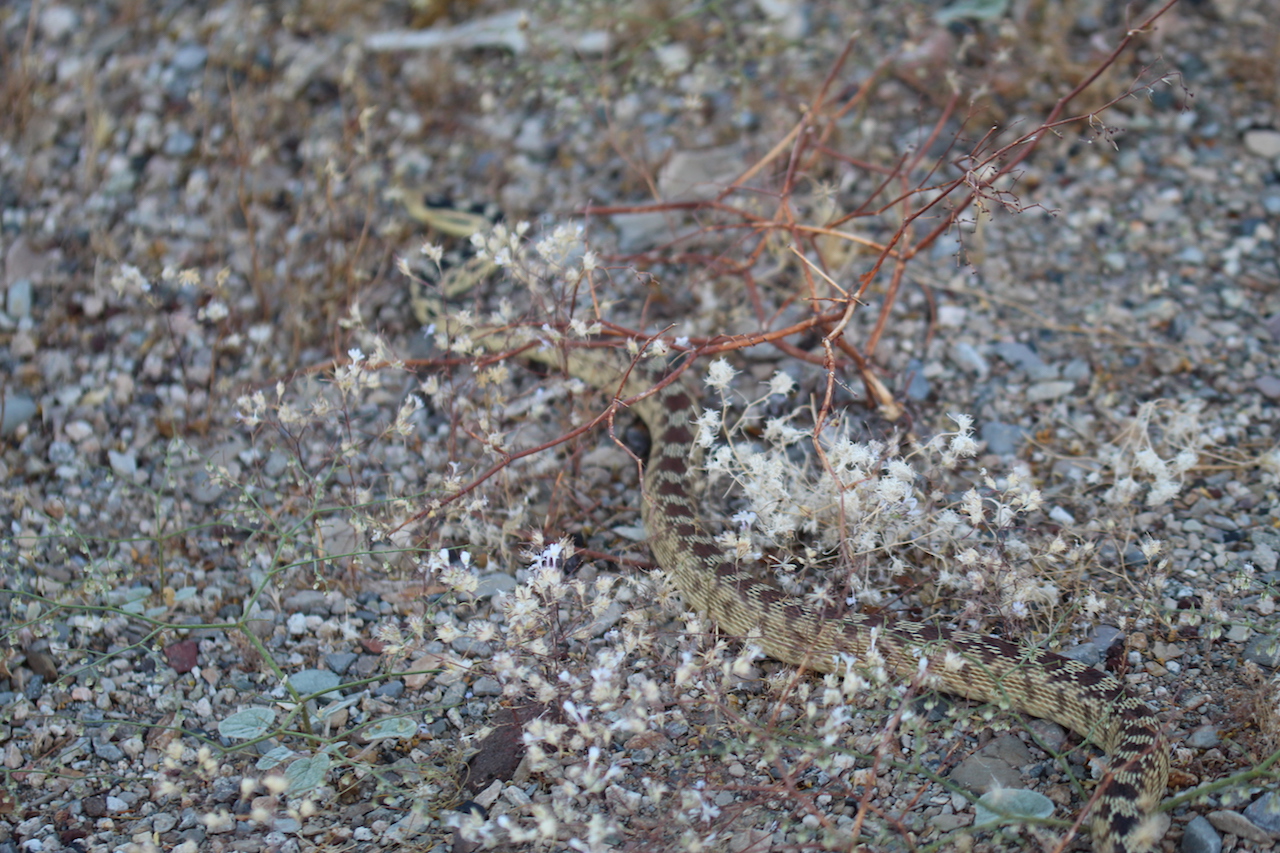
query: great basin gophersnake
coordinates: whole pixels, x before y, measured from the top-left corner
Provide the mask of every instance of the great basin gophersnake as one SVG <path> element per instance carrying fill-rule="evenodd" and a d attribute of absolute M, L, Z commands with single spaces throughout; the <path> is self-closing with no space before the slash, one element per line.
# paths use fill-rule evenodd
<path fill-rule="evenodd" d="M 1152 814 L 1163 795 L 1168 777 L 1168 747 L 1154 713 L 1112 676 L 1063 656 L 972 633 L 942 631 L 930 625 L 852 613 L 831 619 L 769 581 L 746 572 L 707 531 L 688 485 L 698 474 L 698 449 L 695 443 L 696 397 L 679 381 L 634 402 L 631 408 L 650 428 L 651 449 L 643 481 L 642 519 L 656 562 L 673 577 L 689 606 L 709 615 L 724 633 L 748 636 L 771 658 L 817 671 L 839 670 L 842 658 L 865 660 L 872 643 L 889 670 L 906 679 L 918 674 L 922 657 L 939 690 L 1004 706 L 1063 725 L 1100 746 L 1110 755 L 1110 764 L 1092 809 L 1091 822 L 1095 850 L 1101 853 L 1133 853 L 1150 850 L 1163 834 L 1160 819 Z M 533 357 L 565 367 L 570 374 L 623 400 L 647 393 L 657 380 L 641 369 L 622 379 L 627 363 L 610 350 L 577 350 L 566 353 L 545 350 Z"/>

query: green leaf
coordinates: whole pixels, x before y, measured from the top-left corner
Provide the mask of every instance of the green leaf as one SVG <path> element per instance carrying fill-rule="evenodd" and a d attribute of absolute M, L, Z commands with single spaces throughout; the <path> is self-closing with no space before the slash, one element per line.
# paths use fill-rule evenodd
<path fill-rule="evenodd" d="M 1053 813 L 1054 805 L 1050 799 L 1043 795 L 1033 791 L 1021 789 L 1000 789 L 991 791 L 979 798 L 976 805 L 974 827 L 978 828 L 1027 818 L 1035 820 L 1046 818 Z"/>
<path fill-rule="evenodd" d="M 935 14 L 935 20 L 943 25 L 962 19 L 985 21 L 997 20 L 1003 17 L 1007 11 L 1009 4 L 1008 0 L 958 0 Z"/>
<path fill-rule="evenodd" d="M 295 754 L 293 750 L 283 746 L 277 746 L 261 756 L 255 765 L 256 769 L 264 771 L 272 769 L 278 766 Z"/>
<path fill-rule="evenodd" d="M 242 710 L 218 722 L 219 733 L 223 736 L 232 739 L 249 740 L 260 737 L 271 731 L 275 724 L 276 716 L 274 711 L 269 708 L 259 707 L 251 707 Z"/>
<path fill-rule="evenodd" d="M 329 756 L 323 753 L 311 757 L 298 759 L 287 767 L 284 774 L 288 784 L 287 790 L 296 795 L 310 790 L 322 784 L 324 780 L 331 763 Z"/>
<path fill-rule="evenodd" d="M 406 717 L 395 717 L 377 721 L 362 733 L 370 741 L 381 739 L 406 739 L 416 734 L 418 727 L 414 721 Z"/>
<path fill-rule="evenodd" d="M 303 696 L 332 692 L 336 692 L 336 688 L 342 683 L 338 675 L 327 670 L 309 669 L 290 675 L 288 679 L 291 686 Z"/>

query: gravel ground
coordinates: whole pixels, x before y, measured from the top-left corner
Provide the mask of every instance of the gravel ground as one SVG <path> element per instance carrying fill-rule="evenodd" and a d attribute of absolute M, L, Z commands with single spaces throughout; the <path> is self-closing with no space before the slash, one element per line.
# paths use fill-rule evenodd
<path fill-rule="evenodd" d="M 525 458 L 429 519 L 403 523 L 513 451 L 555 439 L 602 402 L 525 368 L 472 370 L 421 327 L 440 313 L 564 310 L 564 293 L 521 278 L 542 256 L 584 268 L 579 223 L 599 265 L 591 280 L 607 320 L 652 333 L 675 321 L 678 336 L 749 332 L 809 317 L 787 240 L 757 244 L 742 216 L 775 217 L 784 156 L 751 179 L 760 192 L 716 195 L 787 135 L 856 32 L 831 103 L 876 80 L 802 171 L 788 200 L 797 222 L 822 223 L 854 210 L 893 165 L 918 149 L 933 184 L 961 177 L 988 126 L 1026 133 L 1119 42 L 1128 23 L 1108 3 L 1016 3 L 1001 21 L 939 23 L 936 6 L 793 0 L 694 4 L 539 1 L 514 13 L 486 1 L 209 3 L 12 3 L 1 9 L 0 196 L 3 540 L 0 567 L 8 618 L 0 660 L 0 852 L 79 850 L 729 850 L 1033 850 L 1066 827 L 975 831 L 973 797 L 991 785 L 1035 788 L 1069 821 L 1086 802 L 1091 754 L 1056 727 L 878 685 L 853 690 L 754 659 L 673 605 L 661 578 L 647 584 L 632 460 L 605 437 Z M 1176 6 L 1067 110 L 1080 116 L 1144 82 L 1097 118 L 1055 129 L 978 217 L 914 258 L 872 360 L 908 417 L 891 424 L 839 388 L 845 420 L 861 435 L 937 434 L 951 411 L 971 414 L 983 453 L 920 489 L 931 510 L 989 472 L 991 501 L 1018 495 L 1018 476 L 1040 489 L 1045 504 L 998 531 L 1010 561 L 1049 569 L 1030 600 L 1002 576 L 947 579 L 929 542 L 896 550 L 906 564 L 834 573 L 871 607 L 943 609 L 943 622 L 1047 643 L 1115 670 L 1162 714 L 1175 750 L 1170 796 L 1210 786 L 1171 808 L 1163 850 L 1268 850 L 1280 837 L 1276 674 L 1280 361 L 1280 30 L 1266 0 L 1206 0 Z M 822 371 L 775 348 L 742 354 L 740 391 L 785 369 L 805 394 L 822 393 Z M 509 263 L 498 271 L 465 235 L 491 221 L 512 239 Z M 888 267 L 848 326 L 848 340 L 865 348 L 885 296 Z M 888 240 L 903 215 L 899 205 L 845 226 L 870 240 Z M 821 249 L 853 280 L 874 258 L 834 243 Z M 947 113 L 947 72 L 979 100 Z M 568 534 L 581 552 L 568 560 L 549 544 Z M 648 210 L 655 197 L 703 206 Z M 1059 537 L 1072 561 L 1045 558 Z M 789 339 L 820 357 L 817 337 Z"/>

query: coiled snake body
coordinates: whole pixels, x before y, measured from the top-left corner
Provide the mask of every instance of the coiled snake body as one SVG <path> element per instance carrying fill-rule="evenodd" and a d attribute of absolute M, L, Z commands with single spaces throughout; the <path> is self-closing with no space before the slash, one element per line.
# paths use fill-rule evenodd
<path fill-rule="evenodd" d="M 1059 655 L 972 633 L 943 631 L 930 625 L 857 614 L 831 618 L 767 580 L 750 575 L 708 534 L 688 485 L 697 475 L 696 398 L 679 380 L 633 403 L 632 409 L 650 429 L 651 449 L 643 481 L 642 519 L 656 562 L 672 576 L 688 605 L 708 615 L 726 632 L 747 637 L 772 659 L 818 671 L 839 671 L 850 656 L 863 661 L 873 649 L 899 677 L 909 678 L 920 672 L 923 658 L 938 690 L 1004 706 L 1061 724 L 1097 744 L 1110 755 L 1110 764 L 1092 809 L 1091 824 L 1095 850 L 1101 853 L 1137 853 L 1153 848 L 1164 828 L 1153 813 L 1164 792 L 1168 774 L 1168 747 L 1154 713 L 1114 677 Z M 654 376 L 639 370 L 622 380 L 625 364 L 606 351 L 574 350 L 567 353 L 543 351 L 536 358 L 565 366 L 570 374 L 623 399 L 640 395 L 653 388 Z"/>

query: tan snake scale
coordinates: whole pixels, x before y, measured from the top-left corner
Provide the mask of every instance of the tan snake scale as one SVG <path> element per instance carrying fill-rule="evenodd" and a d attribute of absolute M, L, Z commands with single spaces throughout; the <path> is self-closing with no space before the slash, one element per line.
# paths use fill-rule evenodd
<path fill-rule="evenodd" d="M 1067 727 L 1106 750 L 1111 761 L 1090 815 L 1095 850 L 1101 853 L 1136 853 L 1152 849 L 1163 833 L 1163 825 L 1153 814 L 1167 786 L 1169 748 L 1154 713 L 1114 677 L 1059 655 L 974 633 L 942 631 L 930 625 L 856 614 L 829 617 L 771 582 L 748 573 L 707 531 L 689 487 L 699 473 L 696 435 L 697 399 L 679 380 L 630 406 L 650 429 L 651 449 L 643 480 L 642 518 L 656 562 L 671 575 L 689 606 L 709 615 L 724 633 L 747 636 L 771 658 L 817 671 L 839 671 L 842 656 L 864 660 L 873 644 L 889 671 L 906 680 L 918 674 L 922 657 L 939 690 L 1017 710 Z M 561 365 L 572 375 L 621 399 L 643 395 L 656 384 L 656 376 L 638 369 L 622 380 L 627 363 L 611 350 L 581 350 L 529 353 L 538 360 Z"/>

